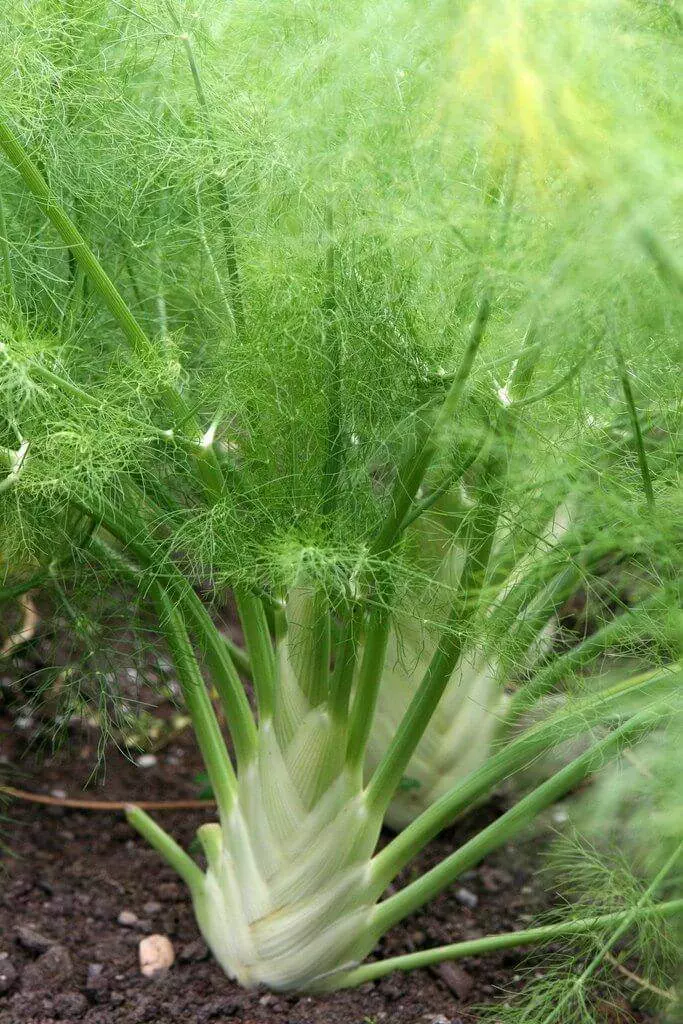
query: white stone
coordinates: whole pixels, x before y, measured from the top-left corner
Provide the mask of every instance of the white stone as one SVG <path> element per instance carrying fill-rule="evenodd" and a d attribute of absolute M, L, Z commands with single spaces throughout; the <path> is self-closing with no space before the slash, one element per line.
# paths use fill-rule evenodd
<path fill-rule="evenodd" d="M 117 917 L 117 922 L 124 927 L 134 927 L 138 922 L 138 917 L 134 912 L 127 910 L 122 910 Z"/>
<path fill-rule="evenodd" d="M 136 760 L 137 765 L 142 768 L 147 768 L 155 766 L 157 763 L 157 759 L 156 755 L 152 754 L 144 754 L 139 756 Z"/>
<path fill-rule="evenodd" d="M 149 978 L 157 977 L 166 972 L 172 965 L 175 959 L 175 952 L 172 944 L 166 936 L 158 934 L 154 934 L 144 937 L 139 944 L 139 962 L 142 975 Z"/>

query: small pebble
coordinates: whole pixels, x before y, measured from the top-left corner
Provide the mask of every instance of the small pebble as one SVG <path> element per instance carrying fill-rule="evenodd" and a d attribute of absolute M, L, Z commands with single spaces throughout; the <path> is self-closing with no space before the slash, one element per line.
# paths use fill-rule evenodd
<path fill-rule="evenodd" d="M 133 927 L 137 925 L 139 920 L 137 916 L 134 912 L 128 910 L 124 910 L 119 913 L 117 920 L 118 924 L 124 927 Z"/>
<path fill-rule="evenodd" d="M 9 959 L 7 954 L 0 954 L 0 993 L 7 992 L 13 985 L 17 977 L 17 970 Z"/>
<path fill-rule="evenodd" d="M 166 882 L 160 884 L 157 889 L 157 895 L 161 901 L 174 901 L 182 897 L 182 891 L 179 883 L 173 882 Z"/>
<path fill-rule="evenodd" d="M 458 902 L 470 909 L 475 909 L 478 905 L 479 901 L 477 895 L 470 890 L 464 887 L 460 887 L 455 891 L 455 896 Z"/>
<path fill-rule="evenodd" d="M 155 766 L 157 763 L 157 759 L 156 755 L 152 754 L 143 754 L 136 758 L 137 765 L 142 768 L 149 768 Z"/>
<path fill-rule="evenodd" d="M 50 795 L 55 798 L 61 800 L 66 799 L 67 795 L 66 790 L 59 788 L 50 790 Z"/>
<path fill-rule="evenodd" d="M 163 935 L 154 934 L 143 938 L 139 944 L 139 958 L 140 970 L 144 977 L 153 978 L 163 975 L 173 964 L 175 957 L 173 946 L 169 939 Z"/>
<path fill-rule="evenodd" d="M 17 938 L 19 942 L 24 948 L 34 952 L 43 953 L 56 944 L 55 940 L 46 937 L 29 925 L 19 925 L 16 929 Z"/>
<path fill-rule="evenodd" d="M 147 901 L 143 906 L 143 910 L 145 914 L 152 915 L 158 914 L 162 910 L 162 906 L 159 902 L 155 901 Z"/>
<path fill-rule="evenodd" d="M 467 999 L 473 987 L 474 981 L 470 974 L 463 968 L 456 964 L 445 962 L 438 966 L 438 975 L 455 995 L 461 1000 Z"/>
<path fill-rule="evenodd" d="M 479 875 L 486 891 L 491 892 L 497 892 L 502 888 L 511 886 L 513 883 L 513 878 L 511 874 L 503 869 L 490 867 L 484 864 L 479 870 Z"/>
<path fill-rule="evenodd" d="M 89 963 L 87 969 L 87 975 L 85 987 L 89 991 L 97 991 L 106 987 L 106 980 L 103 974 L 104 966 L 102 963 Z"/>

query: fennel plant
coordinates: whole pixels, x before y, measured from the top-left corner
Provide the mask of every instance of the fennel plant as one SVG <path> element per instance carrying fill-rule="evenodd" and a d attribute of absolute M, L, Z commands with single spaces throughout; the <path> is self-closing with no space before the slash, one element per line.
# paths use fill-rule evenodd
<path fill-rule="evenodd" d="M 669 649 L 645 672 L 624 671 L 606 687 L 578 693 L 538 723 L 501 733 L 498 744 L 443 790 L 383 849 L 376 849 L 383 818 L 410 779 L 410 765 L 465 652 L 480 649 L 485 636 L 500 661 L 522 666 L 561 593 L 569 592 L 594 559 L 612 550 L 635 550 L 647 564 L 672 541 L 671 509 L 677 507 L 672 456 L 600 475 L 602 507 L 551 542 L 542 539 L 548 517 L 574 481 L 584 502 L 593 483 L 578 472 L 603 443 L 574 447 L 592 433 L 594 412 L 613 402 L 618 379 L 610 351 L 628 323 L 624 360 L 641 349 L 646 334 L 652 363 L 646 382 L 670 419 L 672 342 L 666 247 L 651 229 L 659 260 L 645 259 L 634 226 L 627 246 L 616 228 L 611 198 L 593 196 L 595 183 L 571 185 L 575 214 L 570 227 L 565 197 L 537 191 L 537 169 L 527 146 L 492 156 L 474 131 L 458 171 L 468 179 L 463 229 L 438 196 L 447 163 L 416 145 L 401 90 L 396 108 L 383 95 L 368 116 L 376 160 L 345 139 L 348 178 L 309 180 L 305 146 L 289 151 L 295 135 L 288 103 L 269 109 L 248 91 L 250 62 L 263 63 L 248 4 L 227 27 L 244 48 L 241 67 L 220 65 L 214 100 L 181 13 L 170 4 L 112 11 L 107 5 L 70 0 L 60 18 L 36 0 L 5 29 L 25 66 L 19 81 L 12 72 L 4 84 L 0 148 L 7 162 L 0 187 L 4 205 L 5 315 L 1 334 L 2 442 L 8 468 L 1 494 L 5 556 L 26 570 L 27 587 L 77 572 L 95 585 L 114 576 L 141 598 L 172 658 L 217 805 L 217 820 L 197 830 L 207 867 L 201 867 L 141 809 L 130 806 L 129 821 L 186 881 L 199 926 L 224 971 L 243 984 L 312 991 L 356 984 L 394 968 L 403 968 L 549 937 L 544 928 L 421 952 L 400 961 L 361 964 L 386 932 L 668 715 L 682 674 Z M 386 888 L 444 825 L 564 739 L 586 736 L 586 748 L 440 864 L 387 897 Z M 428 623 L 414 605 L 409 626 L 434 638 L 409 670 L 411 688 L 392 735 L 373 747 L 381 682 L 393 671 L 415 588 L 432 586 Z M 462 480 L 468 485 L 457 573 L 442 579 L 406 533 Z M 618 626 L 533 673 L 514 699 L 517 711 L 542 695 L 568 670 L 608 651 Z M 196 591 L 207 578 L 216 589 L 231 587 L 245 638 L 245 652 L 234 651 L 219 631 Z M 583 265 L 605 225 L 623 275 Z M 306 20 L 293 35 L 315 62 L 328 13 Z M 336 110 L 318 123 L 317 150 L 335 151 Z M 337 98 L 344 90 L 331 67 L 306 71 Z M 398 168 L 408 216 L 388 217 Z M 596 927 L 593 916 L 555 926 L 552 935 Z M 642 913 L 672 915 L 681 901 L 669 900 Z M 673 600 L 669 578 L 662 578 L 659 612 Z M 642 464 L 647 465 L 652 494 L 642 497 Z M 433 82 L 427 75 L 428 109 L 436 111 Z M 267 44 L 279 21 L 260 24 Z M 511 543 L 497 547 L 504 519 Z"/>

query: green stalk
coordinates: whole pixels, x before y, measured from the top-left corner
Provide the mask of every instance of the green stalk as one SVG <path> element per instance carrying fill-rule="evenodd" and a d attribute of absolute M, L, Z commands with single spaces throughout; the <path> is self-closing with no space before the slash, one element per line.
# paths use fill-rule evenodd
<path fill-rule="evenodd" d="M 335 988 L 355 987 L 384 976 L 396 970 L 406 971 L 472 956 L 484 956 L 502 950 L 553 942 L 566 936 L 592 934 L 598 929 L 621 924 L 629 915 L 622 911 L 541 926 L 535 928 L 488 936 L 398 956 L 363 965 L 335 979 Z M 683 913 L 683 899 L 676 899 L 640 909 L 633 921 L 655 917 L 670 917 Z"/>
<path fill-rule="evenodd" d="M 135 302 L 138 307 L 142 307 L 143 301 L 137 279 L 133 270 L 129 253 L 126 250 L 126 238 L 121 234 L 119 238 L 119 244 L 122 255 L 123 264 L 129 279 Z"/>
<path fill-rule="evenodd" d="M 337 506 L 344 459 L 343 430 L 343 357 L 341 337 L 337 320 L 335 275 L 336 247 L 334 241 L 332 212 L 328 209 L 326 221 L 329 238 L 326 273 L 327 279 L 327 292 L 323 306 L 323 346 L 331 371 L 327 391 L 328 412 L 326 445 L 327 449 L 326 463 L 323 472 L 323 490 L 322 513 L 323 519 L 329 522 Z"/>
<path fill-rule="evenodd" d="M 490 613 L 487 620 L 487 635 L 492 638 L 492 642 L 498 644 L 510 633 L 524 608 L 528 607 L 545 587 L 553 587 L 553 579 L 575 564 L 580 570 L 584 570 L 615 549 L 613 543 L 601 538 L 585 546 L 579 532 L 572 532 L 563 537 L 548 553 L 547 558 L 540 559 L 530 572 L 513 584 L 503 598 Z"/>
<path fill-rule="evenodd" d="M 450 679 L 460 656 L 464 642 L 463 628 L 475 607 L 471 604 L 469 615 L 460 615 L 459 609 L 452 611 L 447 628 L 453 631 L 450 637 L 445 629 L 421 683 L 411 701 L 388 748 L 373 775 L 367 790 L 368 805 L 377 813 L 384 813 L 395 791 Z"/>
<path fill-rule="evenodd" d="M 615 930 L 601 947 L 587 966 L 569 987 L 548 1017 L 544 1019 L 543 1024 L 553 1024 L 559 1019 L 564 1008 L 572 997 L 582 988 L 599 967 L 606 955 L 623 934 L 627 931 L 643 912 L 644 905 L 655 892 L 679 859 L 683 850 L 683 842 L 681 842 L 664 864 L 652 882 L 642 894 L 632 909 L 623 915 Z M 683 903 L 681 900 L 672 902 Z"/>
<path fill-rule="evenodd" d="M 4 203 L 2 193 L 0 193 L 0 255 L 2 259 L 3 272 L 5 281 L 5 286 L 12 306 L 16 304 L 16 289 L 12 267 Z"/>
<path fill-rule="evenodd" d="M 630 375 L 619 343 L 615 340 L 614 345 L 618 370 L 631 424 L 633 428 L 638 460 L 646 501 L 650 511 L 654 511 L 654 495 L 651 475 L 643 441 L 642 431 L 631 384 Z"/>
<path fill-rule="evenodd" d="M 226 634 L 222 634 L 222 639 L 228 651 L 230 659 L 238 673 L 250 678 L 252 674 L 252 669 L 250 660 L 246 652 L 239 646 Z"/>
<path fill-rule="evenodd" d="M 488 292 L 484 292 L 462 360 L 447 394 L 425 439 L 399 472 L 392 497 L 392 509 L 372 548 L 373 554 L 385 554 L 392 547 L 400 533 L 408 512 L 443 439 L 458 411 L 465 385 L 470 374 L 490 315 L 490 303 Z"/>
<path fill-rule="evenodd" d="M 347 611 L 340 638 L 335 645 L 335 664 L 330 683 L 330 695 L 329 706 L 331 715 L 341 728 L 345 728 L 349 712 L 349 703 L 357 661 L 360 635 L 365 611 L 361 605 L 354 603 Z"/>
<path fill-rule="evenodd" d="M 160 584 L 153 583 L 151 590 L 159 611 L 159 620 L 176 668 L 184 699 L 190 715 L 215 798 L 222 815 L 227 815 L 236 797 L 237 783 L 228 752 L 226 747 L 182 618 L 169 596 Z"/>
<path fill-rule="evenodd" d="M 179 590 L 179 599 L 197 637 L 225 714 L 227 725 L 234 744 L 236 760 L 240 769 L 244 770 L 252 761 L 257 747 L 257 730 L 249 703 L 228 646 L 216 627 L 203 604 L 191 586 L 178 574 L 176 585 Z"/>
<path fill-rule="evenodd" d="M 329 698 L 329 678 L 331 647 L 331 623 L 329 599 L 323 587 L 314 585 L 313 591 L 299 592 L 294 604 L 296 610 L 292 611 L 289 655 L 295 669 L 300 687 L 311 707 L 317 707 Z"/>
<path fill-rule="evenodd" d="M 662 680 L 676 681 L 682 666 L 675 665 L 624 681 L 586 700 L 577 702 L 530 728 L 489 758 L 485 763 L 433 804 L 413 821 L 374 857 L 372 870 L 379 894 L 423 847 L 456 817 L 472 806 L 495 787 L 521 769 L 531 764 L 541 755 L 558 744 L 580 733 L 618 711 L 625 696 L 641 691 L 654 690 Z"/>
<path fill-rule="evenodd" d="M 434 868 L 377 906 L 373 916 L 373 927 L 379 937 L 392 926 L 427 902 L 449 885 L 461 874 L 478 863 L 488 854 L 513 838 L 525 827 L 534 821 L 542 811 L 562 797 L 593 771 L 604 765 L 605 759 L 617 753 L 619 749 L 663 715 L 665 707 L 662 701 L 631 718 L 522 799 L 508 811 Z"/>
<path fill-rule="evenodd" d="M 267 619 L 262 602 L 260 598 L 243 587 L 234 587 L 234 594 L 245 639 L 257 701 L 260 723 L 272 719 L 275 700 L 275 688 L 277 681 L 277 670 L 274 651 Z"/>
<path fill-rule="evenodd" d="M 350 711 L 346 757 L 347 765 L 352 772 L 361 774 L 365 755 L 365 751 L 373 720 L 384 666 L 391 622 L 391 614 L 385 606 L 378 606 L 369 612 L 363 655 L 358 675 L 354 700 Z"/>
<path fill-rule="evenodd" d="M 198 185 L 195 185 L 195 196 L 197 207 L 197 229 L 202 248 L 209 264 L 210 269 L 224 309 L 230 319 L 234 322 L 234 315 L 230 299 L 226 291 L 210 245 L 205 226 L 201 196 Z"/>
<path fill-rule="evenodd" d="M 193 894 L 199 891 L 203 883 L 203 873 L 196 863 L 189 857 L 168 833 L 164 830 L 141 808 L 131 805 L 126 811 L 127 820 L 139 833 L 161 856 L 166 862 L 185 882 Z"/>

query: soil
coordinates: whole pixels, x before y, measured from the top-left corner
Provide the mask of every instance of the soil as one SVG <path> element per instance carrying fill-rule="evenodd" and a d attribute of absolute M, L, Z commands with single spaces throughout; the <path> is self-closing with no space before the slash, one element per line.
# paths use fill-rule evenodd
<path fill-rule="evenodd" d="M 0 1024 L 236 1024 L 476 1024 L 476 1005 L 495 1002 L 524 985 L 526 952 L 522 949 L 404 974 L 398 972 L 355 989 L 318 997 L 242 990 L 222 973 L 199 936 L 184 886 L 118 813 L 86 811 L 12 801 L 0 825 L 0 915 Z M 0 763 L 6 782 L 37 793 L 114 800 L 167 800 L 197 797 L 201 764 L 189 727 L 170 734 L 153 756 L 141 759 L 110 739 L 102 772 L 92 778 L 102 735 L 97 726 L 77 719 L 68 726 L 66 742 L 54 753 L 34 741 L 41 724 L 16 715 L 16 708 L 0 703 Z M 539 855 L 554 822 L 549 816 L 543 833 L 507 845 L 387 936 L 375 953 L 383 958 L 412 950 L 526 927 L 553 899 L 538 879 Z M 507 808 L 502 795 L 438 837 L 408 870 L 421 874 Z M 176 960 L 164 976 L 148 980 L 139 972 L 139 941 L 147 934 L 165 935 L 173 945 Z M 207 811 L 157 812 L 167 830 L 188 849 Z M 154 709 L 152 691 L 143 684 L 137 696 L 161 720 L 171 721 L 176 710 L 166 698 Z M 644 1021 L 626 1012 L 606 1013 L 605 1024 Z"/>

